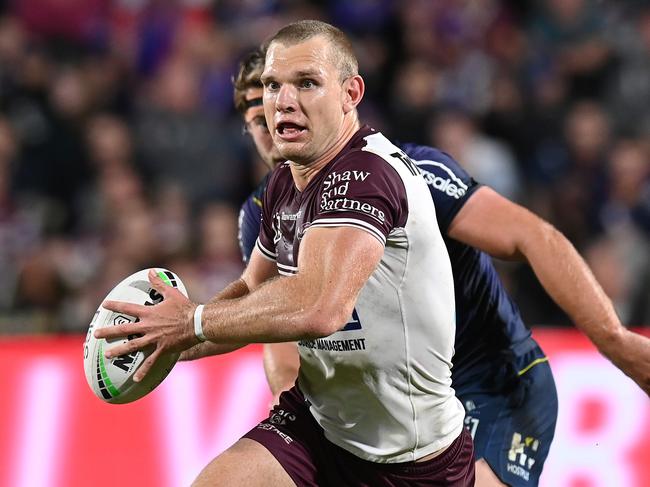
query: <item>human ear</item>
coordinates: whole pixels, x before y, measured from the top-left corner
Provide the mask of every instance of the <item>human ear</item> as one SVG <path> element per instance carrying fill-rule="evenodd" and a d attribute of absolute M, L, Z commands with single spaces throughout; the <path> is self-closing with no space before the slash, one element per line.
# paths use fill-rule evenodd
<path fill-rule="evenodd" d="M 343 110 L 345 114 L 355 109 L 356 107 L 361 101 L 365 92 L 365 84 L 363 78 L 359 75 L 355 75 L 345 80 L 343 84 Z"/>

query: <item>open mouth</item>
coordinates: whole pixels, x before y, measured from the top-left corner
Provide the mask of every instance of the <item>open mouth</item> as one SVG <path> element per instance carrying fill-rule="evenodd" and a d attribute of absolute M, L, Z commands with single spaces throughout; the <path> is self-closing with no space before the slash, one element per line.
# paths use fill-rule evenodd
<path fill-rule="evenodd" d="M 276 132 L 284 138 L 292 139 L 300 135 L 305 129 L 305 127 L 299 125 L 291 122 L 279 122 L 276 127 Z"/>

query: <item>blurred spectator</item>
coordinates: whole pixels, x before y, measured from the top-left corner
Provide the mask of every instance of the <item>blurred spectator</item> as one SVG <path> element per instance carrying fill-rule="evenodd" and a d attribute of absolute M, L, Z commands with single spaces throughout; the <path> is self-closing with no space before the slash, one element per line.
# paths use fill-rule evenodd
<path fill-rule="evenodd" d="M 459 111 L 448 111 L 439 115 L 432 125 L 430 143 L 453 156 L 476 180 L 491 187 L 504 196 L 512 200 L 518 200 L 522 189 L 517 167 L 511 151 L 507 146 L 480 133 L 471 118 L 466 114 Z"/>
<path fill-rule="evenodd" d="M 613 115 L 617 128 L 624 133 L 650 136 L 650 8 L 646 7 L 641 12 L 627 31 L 620 38 L 619 53 L 620 65 L 613 80 L 609 97 L 609 108 Z"/>
<path fill-rule="evenodd" d="M 0 310 L 9 308 L 13 301 L 15 292 L 17 268 L 16 261 L 22 252 L 26 251 L 34 236 L 34 225 L 30 225 L 30 221 L 24 221 L 24 217 L 16 206 L 11 193 L 12 173 L 18 148 L 13 131 L 6 119 L 0 119 L 0 266 L 3 270 L 0 279 Z M 27 237 L 26 241 L 22 240 Z"/>
<path fill-rule="evenodd" d="M 601 231 L 598 219 L 598 212 L 604 201 L 606 189 L 606 169 L 608 153 L 610 146 L 610 128 L 606 115 L 601 106 L 593 102 L 580 102 L 573 107 L 567 116 L 565 128 L 563 158 L 556 157 L 555 161 L 549 162 L 554 174 L 549 174 L 549 178 L 552 182 L 550 188 L 550 198 L 553 215 L 552 219 L 557 227 L 571 240 L 578 249 L 583 249 L 588 241 Z"/>
<path fill-rule="evenodd" d="M 16 12 L 27 29 L 40 36 L 56 39 L 65 39 L 87 43 L 97 43 L 107 34 L 105 26 L 110 0 L 67 0 L 63 2 L 55 0 L 19 0 L 14 3 Z"/>
<path fill-rule="evenodd" d="M 440 76 L 437 70 L 430 64 L 422 60 L 416 59 L 404 63 L 399 69 L 392 92 L 390 106 L 391 136 L 404 141 L 411 141 L 423 143 L 427 138 L 426 128 L 428 120 L 436 108 L 440 96 L 439 92 Z"/>
<path fill-rule="evenodd" d="M 648 303 L 649 294 L 647 285 L 649 281 L 650 261 L 650 247 L 647 241 L 643 239 L 633 227 L 618 227 L 589 245 L 585 253 L 585 258 L 607 295 L 611 298 L 622 321 L 631 325 L 640 326 L 647 324 L 650 317 Z"/>
<path fill-rule="evenodd" d="M 140 201 L 146 199 L 141 176 L 136 171 L 134 150 L 132 136 L 129 128 L 123 120 L 106 114 L 97 114 L 87 122 L 85 138 L 88 155 L 95 178 L 86 188 L 83 205 L 88 211 L 84 211 L 80 231 L 85 234 L 98 234 L 110 222 L 110 218 L 122 212 L 135 200 Z"/>
<path fill-rule="evenodd" d="M 571 97 L 578 98 L 603 96 L 613 65 L 613 53 L 606 41 L 605 30 L 608 17 L 608 5 L 604 2 L 597 3 L 591 0 L 550 0 L 538 3 L 539 7 L 532 14 L 532 31 L 537 61 L 557 70 L 569 83 Z"/>
<path fill-rule="evenodd" d="M 491 90 L 492 94 L 488 111 L 482 119 L 482 128 L 486 135 L 496 138 L 505 143 L 512 149 L 517 160 L 521 162 L 529 160 L 532 156 L 534 143 L 539 135 L 536 130 L 529 122 L 532 117 L 530 107 L 526 102 L 523 91 L 516 78 L 505 73 L 501 73 L 493 79 Z"/>
<path fill-rule="evenodd" d="M 234 207 L 222 204 L 210 204 L 204 208 L 200 215 L 198 233 L 198 260 L 204 295 L 202 301 L 206 301 L 217 292 L 224 288 L 229 283 L 238 278 L 242 271 L 242 263 L 237 240 L 237 212 Z"/>
<path fill-rule="evenodd" d="M 642 228 L 644 223 L 636 220 L 639 216 L 636 211 L 643 203 L 643 195 L 650 187 L 650 155 L 646 145 L 635 140 L 627 140 L 623 139 L 616 144 L 610 153 L 607 169 L 607 198 L 600 210 L 600 224 L 604 229 L 614 228 L 625 225 L 640 225 Z"/>
<path fill-rule="evenodd" d="M 174 183 L 180 186 L 193 205 L 203 204 L 212 199 L 225 200 L 234 203 L 240 200 L 247 188 L 247 168 L 241 166 L 242 145 L 239 125 L 221 122 L 202 109 L 199 96 L 200 82 L 198 68 L 183 58 L 169 60 L 163 67 L 159 76 L 152 81 L 150 96 L 144 98 L 136 110 L 136 143 L 143 158 L 144 168 L 151 177 L 150 184 L 159 185 Z"/>
<path fill-rule="evenodd" d="M 191 249 L 192 235 L 191 212 L 189 202 L 181 188 L 177 185 L 171 184 L 158 189 L 155 198 L 155 211 L 156 217 L 155 232 L 163 262 L 179 256 L 188 255 Z"/>

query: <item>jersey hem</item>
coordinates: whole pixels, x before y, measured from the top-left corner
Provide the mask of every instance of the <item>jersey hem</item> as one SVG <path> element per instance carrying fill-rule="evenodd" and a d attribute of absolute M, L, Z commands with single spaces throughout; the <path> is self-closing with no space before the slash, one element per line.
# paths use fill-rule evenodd
<path fill-rule="evenodd" d="M 355 447 L 342 441 L 338 441 L 325 430 L 324 435 L 330 442 L 356 456 L 364 460 L 380 464 L 387 464 L 413 462 L 446 447 L 450 445 L 459 437 L 464 427 L 462 418 L 459 425 L 449 434 L 435 441 L 424 447 L 413 450 L 393 456 L 389 455 L 382 456 L 369 454 L 363 450 Z"/>

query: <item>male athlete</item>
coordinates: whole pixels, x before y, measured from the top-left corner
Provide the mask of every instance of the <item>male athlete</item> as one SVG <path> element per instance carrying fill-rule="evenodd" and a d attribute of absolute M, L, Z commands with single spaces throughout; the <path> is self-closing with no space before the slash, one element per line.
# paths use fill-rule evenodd
<path fill-rule="evenodd" d="M 557 414 L 555 386 L 545 357 L 522 322 L 519 312 L 508 296 L 487 254 L 508 259 L 527 259 L 548 291 L 606 356 L 648 392 L 650 341 L 623 328 L 614 313 L 611 306 L 583 262 L 563 236 L 537 217 L 476 182 L 449 156 L 433 148 L 404 144 L 399 147 L 417 163 L 428 184 L 436 209 L 437 220 L 449 251 L 455 282 L 457 323 L 456 352 L 453 359 L 452 383 L 466 410 L 465 423 L 474 436 L 477 486 L 512 485 L 536 486 L 553 436 Z M 264 68 L 264 52 L 256 49 L 242 62 L 234 85 L 235 103 L 262 158 L 271 169 L 283 160 L 274 146 L 263 116 L 261 74 Z M 276 397 L 294 384 L 299 364 L 296 344 L 265 344 L 264 363 L 271 390 Z M 241 208 L 239 239 L 245 261 L 249 258 L 259 231 L 261 212 L 261 196 L 266 186 L 266 178 Z M 182 358 L 191 359 L 210 353 L 205 345 L 185 352 Z M 575 302 L 579 288 L 588 290 L 582 303 Z M 576 292 L 559 285 L 566 279 L 566 287 L 576 286 Z M 554 267 L 561 262 L 568 263 L 566 268 Z M 552 258 L 554 253 L 562 253 L 559 259 Z"/>
<path fill-rule="evenodd" d="M 197 306 L 151 273 L 151 283 L 166 299 L 151 308 L 122 302 L 104 302 L 106 308 L 138 317 L 140 322 L 96 330 L 97 338 L 111 338 L 139 333 L 139 337 L 105 351 L 109 358 L 147 347 L 155 348 L 134 376 L 140 381 L 161 353 L 185 350 L 206 339 L 221 346 L 224 352 L 249 343 L 298 341 L 301 359 L 298 383 L 281 397 L 271 415 L 205 468 L 195 485 L 352 486 L 474 486 L 473 441 L 463 425 L 464 412 L 451 387 L 451 359 L 455 329 L 453 283 L 448 255 L 435 219 L 435 210 L 426 185 L 414 163 L 382 135 L 359 122 L 356 108 L 365 90 L 349 40 L 338 29 L 318 21 L 300 21 L 281 29 L 269 43 L 263 75 L 265 116 L 277 150 L 287 161 L 273 171 L 264 196 L 262 225 L 255 249 L 241 279 L 228 286 L 216 301 Z"/>

